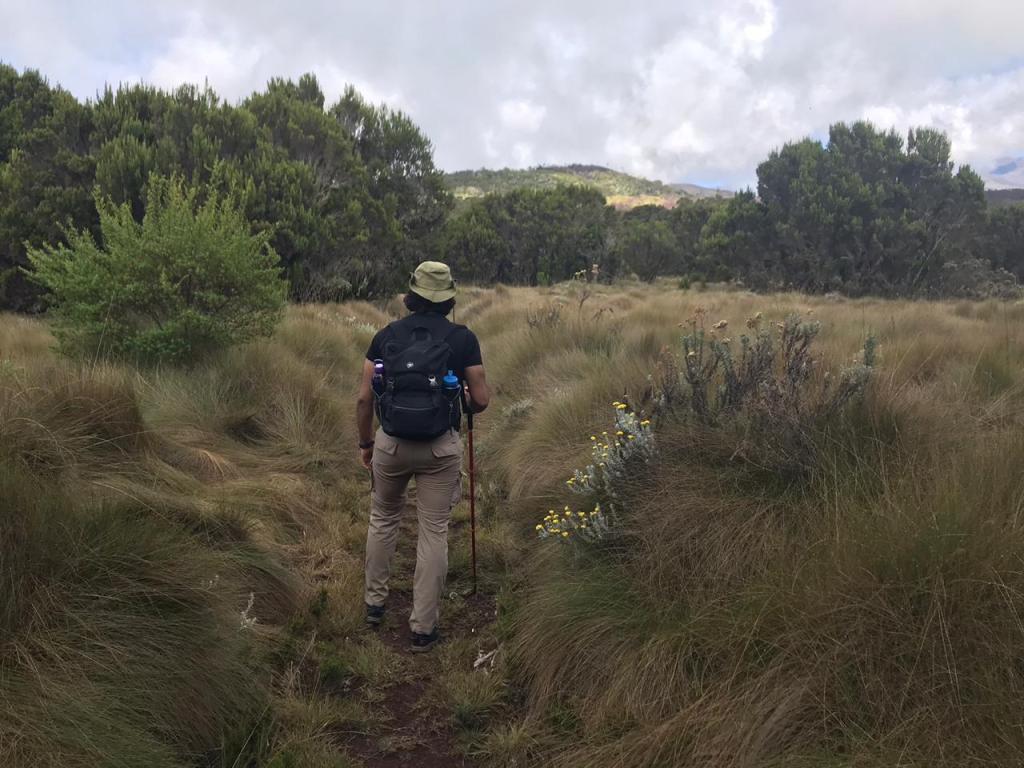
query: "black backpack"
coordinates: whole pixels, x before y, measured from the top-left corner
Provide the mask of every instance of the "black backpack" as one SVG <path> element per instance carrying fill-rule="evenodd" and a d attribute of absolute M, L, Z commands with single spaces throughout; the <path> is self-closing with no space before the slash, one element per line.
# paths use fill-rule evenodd
<path fill-rule="evenodd" d="M 445 389 L 443 379 L 448 371 L 452 350 L 447 340 L 460 327 L 440 317 L 414 316 L 416 320 L 405 321 L 392 326 L 392 336 L 383 347 L 384 387 L 377 400 L 378 415 L 382 430 L 390 436 L 412 440 L 427 441 L 437 438 L 461 423 L 461 385 L 456 389 Z"/>

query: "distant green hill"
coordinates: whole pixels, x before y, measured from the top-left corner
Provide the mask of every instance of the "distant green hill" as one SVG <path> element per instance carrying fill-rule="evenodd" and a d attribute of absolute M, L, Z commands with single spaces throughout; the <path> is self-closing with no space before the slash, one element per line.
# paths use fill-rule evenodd
<path fill-rule="evenodd" d="M 1017 204 L 1024 204 L 1024 189 L 987 189 L 985 192 L 990 207 L 998 207 Z"/>
<path fill-rule="evenodd" d="M 720 195 L 731 197 L 731 193 L 722 193 L 693 185 L 671 185 L 634 176 L 597 165 L 569 165 L 565 166 L 546 166 L 520 170 L 508 169 L 492 170 L 488 169 L 460 171 L 446 174 L 446 182 L 458 200 L 473 199 L 491 193 L 503 193 L 518 189 L 551 189 L 559 185 L 578 184 L 592 187 L 602 192 L 610 204 L 622 208 L 630 208 L 646 204 L 654 204 L 671 207 L 682 197 L 691 198 Z"/>

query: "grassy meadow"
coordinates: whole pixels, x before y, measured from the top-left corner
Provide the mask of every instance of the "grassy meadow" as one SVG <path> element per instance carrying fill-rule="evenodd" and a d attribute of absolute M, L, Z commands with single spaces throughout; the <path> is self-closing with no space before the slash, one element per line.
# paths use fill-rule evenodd
<path fill-rule="evenodd" d="M 496 598 L 496 620 L 485 632 L 441 645 L 414 714 L 452 729 L 457 749 L 477 765 L 630 768 L 673 766 L 980 766 L 1024 763 L 1024 665 L 1024 304 L 880 301 L 676 289 L 668 282 L 653 286 L 466 289 L 455 314 L 480 337 L 495 401 L 476 422 L 482 587 Z M 353 413 L 356 377 L 372 333 L 398 312 L 397 300 L 382 308 L 365 304 L 292 306 L 275 336 L 186 371 L 60 360 L 44 321 L 10 316 L 0 318 L 0 766 L 324 767 L 373 766 L 353 745 L 361 737 L 415 757 L 417 745 L 390 736 L 388 689 L 418 675 L 415 663 L 361 628 L 362 551 L 370 486 L 356 459 Z M 709 424 L 693 419 L 678 380 L 685 326 L 697 311 L 735 337 L 758 311 L 771 324 L 795 312 L 821 321 L 812 384 L 852 364 L 870 333 L 878 340 L 878 361 L 867 389 L 807 436 L 798 469 L 751 420 Z M 548 510 L 573 502 L 565 480 L 591 456 L 591 436 L 611 428 L 616 400 L 650 411 L 666 387 L 678 390 L 653 418 L 658 455 L 621 485 L 622 513 L 610 537 L 596 545 L 538 539 L 534 528 Z M 463 527 L 451 543 L 452 588 L 467 584 L 468 538 Z M 445 602 L 442 622 L 469 610 L 457 596 Z M 480 651 L 494 648 L 493 663 L 473 667 Z"/>

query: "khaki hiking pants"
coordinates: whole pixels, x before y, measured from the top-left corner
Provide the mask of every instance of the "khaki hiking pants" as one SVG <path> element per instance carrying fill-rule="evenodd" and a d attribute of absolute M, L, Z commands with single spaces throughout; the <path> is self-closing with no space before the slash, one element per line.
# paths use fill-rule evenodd
<path fill-rule="evenodd" d="M 415 477 L 418 524 L 417 553 L 410 629 L 415 633 L 428 634 L 437 626 L 442 592 L 447 573 L 448 559 L 447 533 L 452 508 L 459 498 L 461 483 L 462 442 L 457 432 L 452 430 L 431 442 L 410 441 L 389 436 L 377 429 L 373 454 L 371 510 L 366 548 L 365 603 L 372 606 L 384 605 L 388 594 L 388 580 L 401 519 L 406 503 L 406 490 L 410 480 Z"/>

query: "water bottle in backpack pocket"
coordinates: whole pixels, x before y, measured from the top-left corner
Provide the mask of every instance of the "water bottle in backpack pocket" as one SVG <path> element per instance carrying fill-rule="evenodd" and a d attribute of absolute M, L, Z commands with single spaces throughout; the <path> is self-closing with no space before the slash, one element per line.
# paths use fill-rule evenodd
<path fill-rule="evenodd" d="M 379 398 L 384 392 L 385 384 L 384 367 L 383 360 L 378 358 L 373 361 L 374 366 L 371 383 L 374 394 Z"/>
<path fill-rule="evenodd" d="M 400 438 L 423 441 L 433 440 L 459 424 L 461 419 L 460 384 L 448 366 L 452 351 L 445 338 L 435 339 L 425 325 L 413 329 L 412 333 L 396 331 L 395 338 L 387 342 L 384 349 L 383 366 L 385 373 L 383 394 L 378 398 L 378 414 L 383 431 L 389 435 Z M 450 386 L 453 379 L 456 387 Z"/>

